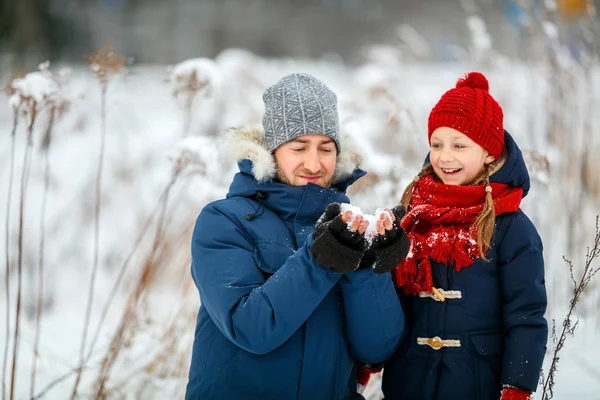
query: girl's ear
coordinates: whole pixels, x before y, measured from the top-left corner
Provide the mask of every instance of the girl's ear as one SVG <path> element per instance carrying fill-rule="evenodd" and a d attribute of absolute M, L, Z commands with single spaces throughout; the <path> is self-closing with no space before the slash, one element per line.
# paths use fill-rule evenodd
<path fill-rule="evenodd" d="M 491 154 L 488 154 L 484 160 L 484 162 L 487 166 L 488 165 L 492 163 L 496 160 Z"/>

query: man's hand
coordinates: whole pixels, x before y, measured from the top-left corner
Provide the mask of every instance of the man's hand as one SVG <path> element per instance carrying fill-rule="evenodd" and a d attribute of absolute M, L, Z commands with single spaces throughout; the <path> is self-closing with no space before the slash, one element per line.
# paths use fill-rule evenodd
<path fill-rule="evenodd" d="M 314 240 L 311 250 L 311 254 L 319 264 L 333 272 L 344 273 L 352 272 L 357 269 L 367 246 L 364 234 L 369 222 L 359 215 L 348 225 L 352 215 L 351 211 L 340 214 L 341 208 L 339 203 L 332 203 L 327 208 L 317 223 L 313 235 Z"/>

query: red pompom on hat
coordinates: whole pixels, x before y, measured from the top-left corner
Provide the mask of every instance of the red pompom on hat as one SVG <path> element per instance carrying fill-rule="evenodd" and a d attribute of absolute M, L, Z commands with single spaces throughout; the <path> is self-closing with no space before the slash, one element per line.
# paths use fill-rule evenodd
<path fill-rule="evenodd" d="M 428 135 L 429 141 L 434 130 L 440 127 L 447 127 L 455 129 L 464 134 L 477 143 L 497 159 L 501 156 L 504 143 L 503 112 L 501 107 L 489 93 L 489 84 L 487 78 L 479 72 L 472 72 L 457 81 L 456 87 L 446 92 L 431 111 L 428 122 Z"/>

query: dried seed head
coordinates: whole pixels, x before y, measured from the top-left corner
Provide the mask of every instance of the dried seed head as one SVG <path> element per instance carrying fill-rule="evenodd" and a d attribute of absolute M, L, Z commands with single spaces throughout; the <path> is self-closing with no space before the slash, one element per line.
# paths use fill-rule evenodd
<path fill-rule="evenodd" d="M 219 72 L 216 64 L 213 60 L 205 58 L 197 58 L 184 61 L 174 66 L 168 67 L 169 77 L 169 82 L 171 83 L 172 93 L 175 98 L 183 103 L 186 108 L 190 108 L 194 99 L 199 93 L 209 98 L 213 93 L 219 81 Z"/>
<path fill-rule="evenodd" d="M 112 46 L 112 42 L 108 41 L 105 47 L 97 50 L 96 52 L 88 56 L 87 60 L 92 70 L 102 85 L 106 85 L 110 76 L 119 74 L 128 62 L 128 60 L 117 53 Z"/>
<path fill-rule="evenodd" d="M 27 74 L 20 73 L 19 76 L 11 80 L 4 88 L 9 97 L 9 105 L 14 112 L 18 113 L 17 117 L 26 117 L 29 128 L 27 133 L 31 136 L 33 125 L 35 124 L 37 116 L 43 111 L 47 111 L 51 113 L 52 119 L 61 117 L 67 110 L 69 106 L 69 101 L 64 95 L 64 87 L 67 83 L 66 76 L 62 79 L 58 79 L 50 72 L 50 63 L 47 61 L 39 65 L 39 71 L 35 71 Z"/>

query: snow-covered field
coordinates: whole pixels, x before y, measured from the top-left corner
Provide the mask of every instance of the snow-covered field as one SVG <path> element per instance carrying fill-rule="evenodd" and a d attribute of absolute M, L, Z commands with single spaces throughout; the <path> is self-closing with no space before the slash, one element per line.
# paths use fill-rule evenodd
<path fill-rule="evenodd" d="M 594 216 L 600 212 L 599 169 L 592 161 L 600 151 L 596 110 L 600 93 L 597 68 L 585 74 L 575 65 L 566 65 L 559 76 L 545 64 L 525 65 L 507 61 L 497 64 L 407 64 L 397 61 L 393 52 L 380 48 L 361 66 L 353 68 L 329 62 L 263 59 L 241 50 L 227 50 L 214 61 L 192 62 L 167 71 L 166 66 L 133 65 L 110 80 L 106 97 L 106 150 L 102 172 L 97 271 L 85 355 L 89 350 L 107 302 L 112 302 L 78 387 L 81 398 L 94 397 L 103 374 L 109 398 L 181 398 L 185 387 L 195 318 L 199 300 L 189 275 L 189 238 L 196 215 L 207 202 L 224 196 L 236 167 L 227 154 L 227 128 L 261 122 L 263 89 L 287 73 L 302 71 L 319 77 L 338 93 L 342 130 L 353 137 L 365 153 L 364 167 L 371 174 L 350 193 L 354 204 L 368 212 L 397 203 L 404 188 L 416 173 L 427 151 L 426 126 L 428 113 L 440 96 L 465 72 L 478 69 L 488 76 L 492 93 L 504 108 L 505 126 L 526 153 L 534 184 L 522 207 L 534 221 L 544 241 L 550 306 L 548 316 L 560 329 L 568 304 L 572 284 L 563 254 L 574 261 L 576 278 L 594 231 Z M 87 66 L 72 66 L 71 78 L 58 92 L 71 104 L 65 114 L 55 122 L 49 147 L 42 148 L 42 139 L 50 118 L 42 111 L 34 126 L 30 168 L 23 211 L 21 327 L 15 382 L 17 399 L 30 398 L 33 351 L 35 344 L 42 222 L 44 231 L 43 263 L 44 289 L 35 390 L 36 395 L 63 376 L 42 398 L 59 399 L 70 397 L 78 365 L 94 260 L 95 189 L 102 130 L 100 83 Z M 0 159 L 1 258 L 0 322 L 8 321 L 4 278 L 7 248 L 10 262 L 9 319 L 10 336 L 5 391 L 10 389 L 18 280 L 19 226 L 22 175 L 26 140 L 26 120 L 21 118 L 16 133 L 15 161 L 8 224 L 9 248 L 4 245 L 10 175 L 13 116 L 7 95 L 1 94 L 0 103 Z M 581 320 L 574 337 L 568 340 L 556 375 L 555 399 L 600 399 L 600 355 L 597 307 L 600 291 L 593 281 L 576 311 Z M 196 70 L 196 79 L 208 83 L 200 86 L 193 104 L 186 103 L 185 82 L 175 77 Z M 49 167 L 47 201 L 43 216 L 46 155 Z M 169 196 L 162 214 L 160 198 L 166 188 Z M 557 98 L 553 89 L 561 84 L 565 96 Z M 0 341 L 3 350 L 7 332 L 1 328 Z M 122 270 L 124 277 L 113 294 L 112 290 Z M 156 242 L 158 224 L 163 227 Z M 56 75 L 60 66 L 49 67 Z M 123 336 L 115 336 L 121 325 Z"/>

